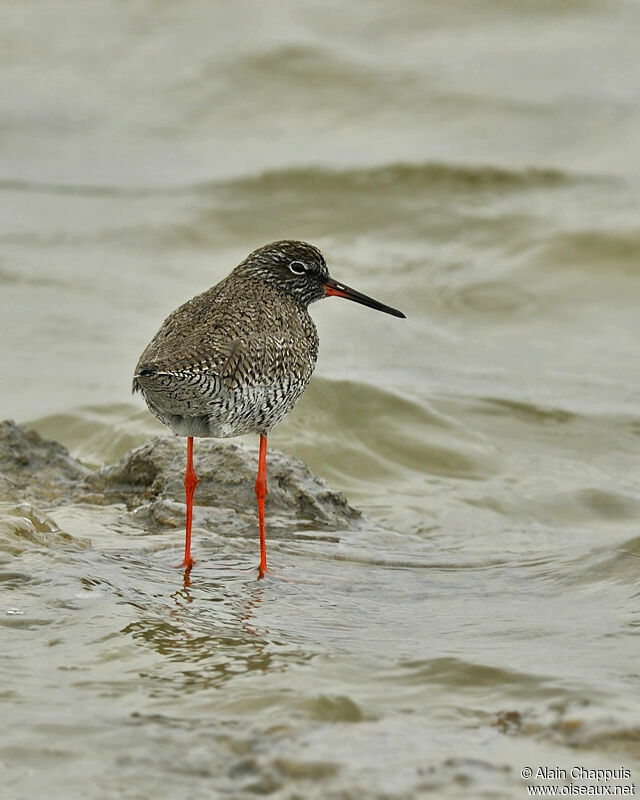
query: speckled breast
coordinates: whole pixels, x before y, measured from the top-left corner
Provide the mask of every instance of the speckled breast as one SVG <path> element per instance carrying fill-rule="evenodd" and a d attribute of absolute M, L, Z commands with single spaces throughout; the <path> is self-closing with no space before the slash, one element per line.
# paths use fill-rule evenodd
<path fill-rule="evenodd" d="M 286 376 L 274 383 L 239 386 L 230 390 L 226 389 L 218 377 L 204 373 L 197 375 L 175 374 L 138 378 L 140 389 L 151 412 L 177 435 L 182 436 L 215 437 L 224 438 L 250 433 L 267 433 L 291 411 L 304 391 L 311 375 L 312 369 L 306 378 Z"/>

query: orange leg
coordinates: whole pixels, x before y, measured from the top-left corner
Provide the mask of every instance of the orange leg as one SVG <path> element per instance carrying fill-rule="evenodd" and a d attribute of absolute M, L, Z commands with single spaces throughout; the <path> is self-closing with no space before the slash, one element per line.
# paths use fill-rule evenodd
<path fill-rule="evenodd" d="M 184 560 L 181 565 L 190 570 L 193 564 L 190 551 L 191 549 L 191 534 L 193 507 L 193 497 L 198 481 L 197 477 L 193 468 L 193 437 L 187 437 L 187 466 L 185 476 L 186 504 L 186 527 L 185 550 Z"/>
<path fill-rule="evenodd" d="M 267 572 L 265 528 L 264 519 L 264 503 L 267 492 L 266 471 L 266 458 L 267 436 L 260 434 L 260 442 L 258 472 L 255 484 L 255 489 L 258 505 L 260 548 L 260 555 L 259 574 L 261 578 Z"/>

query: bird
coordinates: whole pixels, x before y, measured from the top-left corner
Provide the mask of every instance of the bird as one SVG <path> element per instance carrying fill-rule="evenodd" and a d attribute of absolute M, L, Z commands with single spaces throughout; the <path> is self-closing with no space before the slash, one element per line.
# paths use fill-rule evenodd
<path fill-rule="evenodd" d="M 133 379 L 133 392 L 140 392 L 150 411 L 176 435 L 187 439 L 187 461 L 185 475 L 186 519 L 184 561 L 180 564 L 188 574 L 194 563 L 191 553 L 193 499 L 198 479 L 193 466 L 193 439 L 199 437 L 225 438 L 255 433 L 260 437 L 256 489 L 260 553 L 259 578 L 267 574 L 264 504 L 267 492 L 266 469 L 267 438 L 271 430 L 293 409 L 309 382 L 318 358 L 319 337 L 307 307 L 312 303 L 330 296 L 341 297 L 402 319 L 406 315 L 331 278 L 324 257 L 318 247 L 302 241 L 284 240 L 267 244 L 251 252 L 226 278 L 174 310 L 165 320 L 138 360 Z"/>

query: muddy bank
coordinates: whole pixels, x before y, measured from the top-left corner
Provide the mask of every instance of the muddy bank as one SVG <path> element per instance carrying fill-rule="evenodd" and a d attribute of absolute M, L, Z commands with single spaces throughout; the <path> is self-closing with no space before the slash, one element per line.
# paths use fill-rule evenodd
<path fill-rule="evenodd" d="M 183 480 L 186 450 L 184 440 L 173 437 L 159 437 L 127 453 L 118 463 L 93 472 L 76 460 L 61 444 L 45 438 L 10 421 L 0 422 L 0 502 L 33 504 L 46 512 L 61 505 L 78 504 L 97 507 L 121 505 L 123 513 L 133 525 L 144 527 L 178 527 L 184 524 L 184 493 Z M 255 527 L 255 504 L 254 484 L 257 465 L 257 449 L 237 444 L 212 440 L 197 440 L 195 466 L 200 482 L 196 491 L 197 524 L 218 530 L 248 525 Z M 332 491 L 300 461 L 272 449 L 268 455 L 268 492 L 266 506 L 270 527 L 292 526 L 331 530 L 360 527 L 362 520 L 360 512 L 348 504 L 343 495 Z"/>

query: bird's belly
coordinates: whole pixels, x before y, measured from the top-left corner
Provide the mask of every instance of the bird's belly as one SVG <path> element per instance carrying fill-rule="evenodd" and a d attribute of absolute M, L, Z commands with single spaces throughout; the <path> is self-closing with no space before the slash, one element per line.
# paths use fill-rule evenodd
<path fill-rule="evenodd" d="M 308 381 L 284 379 L 276 383 L 245 386 L 227 390 L 217 381 L 214 386 L 202 383 L 187 387 L 171 385 L 166 380 L 154 386 L 141 386 L 142 393 L 150 410 L 178 436 L 188 436 L 226 438 L 249 433 L 266 433 L 290 412 L 306 388 Z"/>

